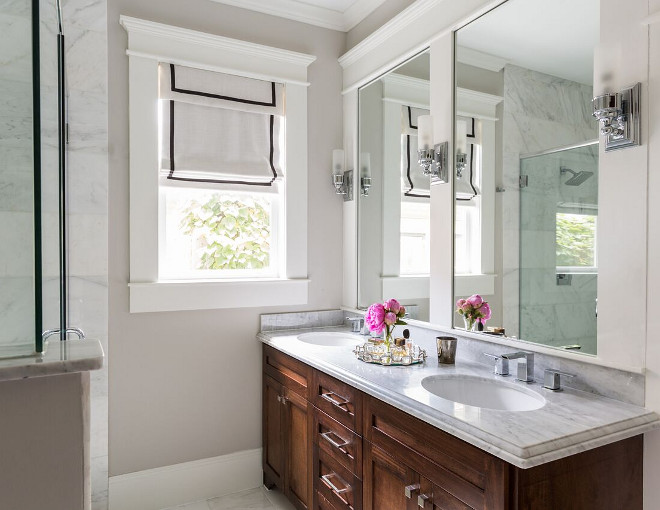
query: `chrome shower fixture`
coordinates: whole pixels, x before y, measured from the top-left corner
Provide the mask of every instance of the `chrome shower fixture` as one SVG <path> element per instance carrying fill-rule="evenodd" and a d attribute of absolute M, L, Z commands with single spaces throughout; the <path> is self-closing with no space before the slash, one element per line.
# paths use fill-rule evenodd
<path fill-rule="evenodd" d="M 605 137 L 605 150 L 609 151 L 634 146 L 641 144 L 640 96 L 641 84 L 637 83 L 634 87 L 627 88 L 618 93 L 607 93 L 596 97 L 592 100 L 593 110 L 593 116 L 597 118 L 601 125 L 600 134 Z"/>
<path fill-rule="evenodd" d="M 571 186 L 579 186 L 595 173 L 587 171 L 582 171 L 576 172 L 569 168 L 565 167 L 560 167 L 560 174 L 569 173 L 573 176 L 567 180 L 564 184 Z"/>

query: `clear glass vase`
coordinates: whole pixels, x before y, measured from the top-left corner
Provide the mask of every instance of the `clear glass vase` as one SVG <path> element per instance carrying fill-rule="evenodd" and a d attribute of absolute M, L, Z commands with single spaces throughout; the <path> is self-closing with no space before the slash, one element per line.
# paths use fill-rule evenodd
<path fill-rule="evenodd" d="M 470 332 L 474 332 L 478 331 L 478 320 L 476 319 L 471 319 L 465 316 L 463 316 L 463 318 L 465 326 L 465 330 Z"/>

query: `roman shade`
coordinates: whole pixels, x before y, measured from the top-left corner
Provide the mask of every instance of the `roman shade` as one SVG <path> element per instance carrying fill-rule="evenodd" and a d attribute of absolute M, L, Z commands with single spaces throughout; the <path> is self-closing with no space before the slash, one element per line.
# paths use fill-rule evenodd
<path fill-rule="evenodd" d="M 418 126 L 417 120 L 419 116 L 429 114 L 429 110 L 406 106 L 402 106 L 401 113 L 401 164 L 402 186 L 403 195 L 402 200 L 420 198 L 430 198 L 430 176 L 423 174 L 423 167 L 418 164 L 418 156 L 417 152 L 418 144 L 417 132 Z"/>
<path fill-rule="evenodd" d="M 284 176 L 283 166 L 284 88 L 282 84 L 172 64 L 160 63 L 159 68 L 159 94 L 161 109 L 161 128 L 160 159 L 161 183 L 169 185 L 190 182 L 207 187 L 235 189 L 258 186 L 260 191 L 276 191 L 274 184 Z"/>

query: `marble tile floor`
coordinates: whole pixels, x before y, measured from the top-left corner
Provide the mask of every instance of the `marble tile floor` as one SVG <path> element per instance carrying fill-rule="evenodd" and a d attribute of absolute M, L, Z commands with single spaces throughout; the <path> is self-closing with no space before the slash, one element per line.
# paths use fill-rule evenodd
<path fill-rule="evenodd" d="M 169 508 L 164 510 L 294 510 L 295 507 L 277 490 L 267 490 L 263 487 L 262 487 L 203 501 L 191 503 Z"/>

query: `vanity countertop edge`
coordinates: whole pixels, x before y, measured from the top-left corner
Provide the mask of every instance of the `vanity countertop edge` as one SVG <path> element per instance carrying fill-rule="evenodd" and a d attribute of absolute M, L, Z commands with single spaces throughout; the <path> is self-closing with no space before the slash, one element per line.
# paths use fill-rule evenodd
<path fill-rule="evenodd" d="M 0 382 L 30 378 L 59 375 L 71 373 L 91 371 L 101 369 L 103 365 L 104 354 L 102 346 L 98 340 L 88 339 L 84 340 L 52 341 L 47 343 L 44 353 L 21 357 L 0 359 Z"/>
<path fill-rule="evenodd" d="M 508 423 L 501 422 L 501 427 L 491 421 L 489 426 L 478 426 L 440 409 L 423 403 L 404 393 L 409 388 L 392 389 L 357 374 L 349 368 L 328 361 L 331 353 L 306 348 L 294 338 L 301 333 L 320 330 L 320 328 L 268 331 L 257 333 L 257 340 L 395 407 L 520 468 L 527 469 L 660 428 L 660 416 L 647 409 L 585 392 L 570 389 L 558 394 L 544 393 L 545 398 L 555 400 L 565 395 L 571 395 L 567 400 L 576 397 L 585 403 L 592 403 L 594 407 L 617 409 L 624 411 L 625 419 L 584 427 L 579 431 L 566 434 L 552 433 L 548 423 L 539 423 L 534 432 L 536 436 L 532 441 L 521 441 L 515 430 L 515 420 L 516 412 L 486 410 L 492 417 L 504 412 L 515 418 Z M 488 374 L 487 367 L 474 363 L 458 361 L 457 366 L 464 370 L 476 369 Z M 540 420 L 553 420 L 552 415 L 525 410 L 525 419 L 529 422 L 530 417 L 538 416 Z M 440 370 L 430 356 L 425 369 L 431 376 L 435 365 L 436 374 Z M 350 352 L 344 352 L 340 356 L 346 356 L 346 364 L 359 363 Z M 356 366 L 370 370 L 385 368 L 364 364 Z M 484 411 L 470 406 L 459 406 L 477 413 Z M 323 331 L 347 331 L 339 328 L 322 328 Z M 515 435 L 519 441 L 509 441 L 507 436 Z"/>

